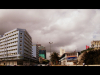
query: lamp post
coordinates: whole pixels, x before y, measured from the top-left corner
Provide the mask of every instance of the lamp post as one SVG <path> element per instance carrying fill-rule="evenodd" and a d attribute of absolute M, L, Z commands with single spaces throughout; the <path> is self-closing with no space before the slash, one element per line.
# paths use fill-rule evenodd
<path fill-rule="evenodd" d="M 50 46 L 50 56 L 51 54 L 51 44 L 53 44 L 53 42 L 49 42 Z"/>
<path fill-rule="evenodd" d="M 51 54 L 51 44 L 53 44 L 53 42 L 49 42 L 50 46 L 50 56 Z M 51 60 L 50 61 L 51 63 Z"/>

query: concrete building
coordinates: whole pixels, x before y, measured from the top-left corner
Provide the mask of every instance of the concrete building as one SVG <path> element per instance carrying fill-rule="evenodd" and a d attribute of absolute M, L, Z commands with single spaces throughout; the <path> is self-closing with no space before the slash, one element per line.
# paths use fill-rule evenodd
<path fill-rule="evenodd" d="M 91 43 L 91 47 L 95 49 L 93 50 L 99 50 L 100 48 L 100 40 L 96 40 L 95 42 L 94 39 Z"/>
<path fill-rule="evenodd" d="M 39 49 L 39 57 L 41 57 L 45 59 L 46 59 L 46 48 L 42 46 L 40 46 Z"/>
<path fill-rule="evenodd" d="M 46 59 L 49 60 L 50 60 L 50 52 L 47 52 L 46 50 Z"/>
<path fill-rule="evenodd" d="M 60 56 L 62 56 L 65 52 L 65 50 L 61 48 L 60 49 Z"/>
<path fill-rule="evenodd" d="M 32 57 L 36 57 L 36 44 L 33 44 L 32 49 Z"/>
<path fill-rule="evenodd" d="M 78 52 L 72 52 L 70 53 L 65 53 L 61 56 L 59 62 L 60 60 L 60 65 L 73 65 L 77 64 Z"/>
<path fill-rule="evenodd" d="M 0 36 L 0 64 L 3 65 L 19 65 L 30 64 L 32 60 L 35 60 L 35 58 L 32 58 L 32 39 L 28 32 L 27 33 L 26 29 L 21 29 L 17 28 L 8 32 L 4 33 L 3 37 Z"/>
<path fill-rule="evenodd" d="M 39 47 L 42 45 L 40 44 L 36 44 L 36 57 L 39 61 Z"/>

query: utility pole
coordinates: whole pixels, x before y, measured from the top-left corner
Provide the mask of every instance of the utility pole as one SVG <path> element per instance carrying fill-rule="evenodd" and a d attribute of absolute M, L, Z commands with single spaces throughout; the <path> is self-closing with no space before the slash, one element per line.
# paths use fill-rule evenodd
<path fill-rule="evenodd" d="M 49 41 L 50 47 L 50 56 L 51 54 L 51 44 L 54 44 L 52 43 L 54 42 L 50 43 Z"/>
<path fill-rule="evenodd" d="M 51 55 L 51 44 L 53 44 L 53 42 L 49 42 L 50 46 L 50 57 Z M 51 60 L 50 61 L 51 63 Z"/>

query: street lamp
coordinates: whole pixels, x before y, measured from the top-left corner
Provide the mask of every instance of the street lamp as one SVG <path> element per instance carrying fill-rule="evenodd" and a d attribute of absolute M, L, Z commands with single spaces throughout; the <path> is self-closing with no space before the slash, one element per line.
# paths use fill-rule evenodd
<path fill-rule="evenodd" d="M 51 44 L 53 44 L 53 42 L 49 42 L 50 46 L 50 56 L 51 54 Z M 50 61 L 51 63 L 51 60 Z"/>
<path fill-rule="evenodd" d="M 53 44 L 53 42 L 49 42 L 50 46 L 50 56 L 51 54 L 51 44 Z"/>

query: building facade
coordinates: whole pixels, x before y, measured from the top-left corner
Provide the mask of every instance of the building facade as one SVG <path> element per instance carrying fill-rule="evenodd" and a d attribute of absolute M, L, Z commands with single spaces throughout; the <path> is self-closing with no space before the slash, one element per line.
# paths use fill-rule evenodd
<path fill-rule="evenodd" d="M 9 65 L 22 65 L 26 62 L 24 61 L 30 61 L 34 59 L 33 57 L 32 59 L 32 39 L 28 32 L 27 33 L 26 29 L 21 29 L 17 28 L 15 29 L 5 33 L 4 34 L 2 37 L 0 35 L 0 64 L 6 65 L 4 64 Z"/>
<path fill-rule="evenodd" d="M 36 44 L 36 57 L 38 61 L 39 59 L 39 47 L 42 45 L 40 44 Z"/>
<path fill-rule="evenodd" d="M 100 40 L 94 41 L 94 39 L 91 43 L 91 47 L 95 49 L 93 50 L 99 50 L 100 48 Z"/>
<path fill-rule="evenodd" d="M 36 44 L 33 44 L 32 49 L 32 57 L 36 57 Z"/>
<path fill-rule="evenodd" d="M 59 59 L 61 65 L 73 65 L 77 64 L 78 60 L 77 61 L 78 56 L 78 52 L 73 52 L 69 53 L 65 53 L 60 57 L 60 61 Z"/>
<path fill-rule="evenodd" d="M 65 50 L 61 48 L 60 51 L 60 56 L 64 54 L 65 52 Z"/>
<path fill-rule="evenodd" d="M 39 49 L 39 57 L 41 57 L 45 59 L 46 59 L 46 48 L 42 46 L 40 46 Z"/>

